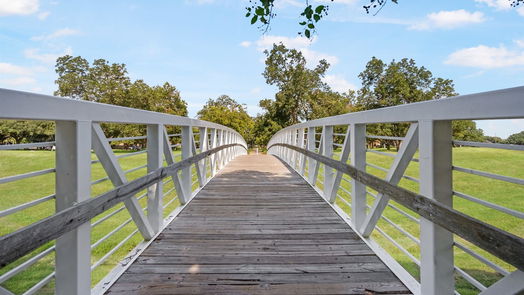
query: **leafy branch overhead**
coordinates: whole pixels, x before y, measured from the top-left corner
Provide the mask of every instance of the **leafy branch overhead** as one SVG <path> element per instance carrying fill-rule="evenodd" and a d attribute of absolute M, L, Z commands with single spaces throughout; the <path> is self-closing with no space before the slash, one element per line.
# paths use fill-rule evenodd
<path fill-rule="evenodd" d="M 249 4 L 246 8 L 247 11 L 245 16 L 250 19 L 250 23 L 253 25 L 258 24 L 258 26 L 265 34 L 270 28 L 271 22 L 276 16 L 274 4 L 276 0 L 249 0 Z M 317 23 L 324 17 L 328 15 L 329 7 L 328 5 L 317 5 L 315 6 L 309 3 L 309 0 L 305 0 L 305 8 L 300 14 L 300 20 L 299 25 L 303 28 L 297 34 L 310 38 L 316 33 Z M 387 4 L 388 0 L 368 0 L 367 4 L 362 6 L 367 14 L 373 13 L 375 15 Z M 524 0 L 508 0 L 513 8 L 520 5 L 524 5 Z M 399 0 L 389 0 L 397 5 Z M 331 2 L 335 2 L 335 0 L 330 0 Z"/>
<path fill-rule="evenodd" d="M 247 12 L 245 16 L 250 19 L 250 23 L 253 25 L 258 24 L 260 29 L 266 32 L 269 30 L 272 18 L 273 20 L 276 16 L 274 10 L 274 4 L 275 0 L 249 0 L 250 5 L 246 7 Z M 324 17 L 328 15 L 329 7 L 330 6 L 321 4 L 315 6 L 310 4 L 308 0 L 305 0 L 305 8 L 300 14 L 300 20 L 299 24 L 303 29 L 297 33 L 310 39 L 316 31 L 316 24 Z M 387 0 L 369 0 L 369 4 L 362 6 L 368 14 L 372 10 L 377 9 L 379 10 L 386 4 Z M 392 2 L 397 3 L 398 0 L 391 0 Z M 518 1 L 524 1 L 524 0 L 515 0 Z M 334 0 L 329 1 L 334 2 Z"/>

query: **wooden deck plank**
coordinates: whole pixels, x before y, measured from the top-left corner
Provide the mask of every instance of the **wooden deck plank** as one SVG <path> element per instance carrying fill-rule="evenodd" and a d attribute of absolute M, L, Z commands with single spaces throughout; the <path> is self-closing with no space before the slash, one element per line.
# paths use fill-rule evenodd
<path fill-rule="evenodd" d="M 289 171 L 278 159 L 265 155 L 251 155 L 237 158 L 230 163 L 212 180 L 139 257 L 105 294 L 412 294 L 371 250 L 312 188 L 298 174 Z"/>

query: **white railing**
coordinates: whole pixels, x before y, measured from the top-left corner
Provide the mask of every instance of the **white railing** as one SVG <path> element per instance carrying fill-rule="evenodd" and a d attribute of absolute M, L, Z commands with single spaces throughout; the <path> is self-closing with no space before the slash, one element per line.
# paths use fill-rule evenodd
<path fill-rule="evenodd" d="M 1 239 L 22 231 L 55 216 L 54 212 L 64 212 L 118 187 L 124 188 L 132 179 L 139 179 L 184 160 L 190 160 L 201 155 L 198 161 L 178 168 L 175 173 L 138 192 L 135 197 L 128 197 L 124 201 L 87 222 L 34 250 L 0 269 L 0 294 L 33 294 L 44 288 L 51 289 L 54 282 L 56 294 L 103 294 L 148 244 L 181 210 L 204 185 L 229 161 L 239 155 L 246 153 L 247 147 L 243 138 L 235 131 L 224 126 L 204 121 L 165 114 L 109 105 L 8 90 L 0 88 L 0 120 L 46 120 L 55 122 L 56 130 L 55 141 L 49 142 L 8 145 L 0 145 L 0 165 L 16 150 L 32 148 L 56 147 L 56 152 L 47 152 L 54 154 L 54 166 L 16 175 L 0 176 L 0 189 L 4 194 L 0 203 Z M 141 136 L 121 138 L 107 138 L 100 123 L 137 124 L 144 126 L 145 134 Z M 140 151 L 115 153 L 110 144 L 122 141 L 147 144 L 146 148 Z M 19 195 L 25 192 L 30 192 L 30 197 Z M 175 134 L 168 134 L 167 130 L 175 130 Z M 29 163 L 19 162 L 20 168 Z M 10 207 L 2 204 L 15 204 Z"/>
<path fill-rule="evenodd" d="M 479 120 L 524 118 L 524 87 L 501 90 L 329 117 L 297 124 L 283 129 L 274 135 L 268 145 L 269 153 L 277 156 L 287 163 L 310 183 L 356 231 L 414 294 L 433 295 L 460 294 L 461 290 L 476 294 L 519 294 L 524 291 L 524 273 L 521 265 L 513 261 L 506 261 L 453 232 L 449 231 L 397 202 L 394 198 L 369 187 L 320 160 L 333 159 L 362 171 L 378 176 L 389 183 L 406 188 L 449 208 L 454 207 L 461 212 L 483 221 L 486 228 L 492 226 L 506 236 L 523 245 L 524 215 L 521 199 L 524 195 L 524 179 L 521 169 L 510 175 L 500 175 L 496 173 L 467 168 L 455 164 L 460 158 L 460 154 L 454 154 L 453 145 L 510 150 L 516 153 L 524 151 L 523 146 L 457 141 L 452 141 L 452 120 Z M 501 182 L 490 186 L 490 193 L 502 198 L 508 184 L 519 193 L 518 199 L 501 202 L 486 200 L 461 190 L 485 181 L 483 179 Z M 366 133 L 367 124 L 393 124 L 402 123 L 409 127 L 404 135 L 393 137 Z M 398 152 L 368 148 L 369 143 L 375 140 L 401 141 Z M 466 184 L 454 182 L 460 173 L 479 178 Z M 324 157 L 316 160 L 311 157 L 316 154 Z M 524 249 L 511 249 L 523 254 Z M 471 205 L 475 210 L 466 209 Z M 495 240 L 492 247 L 498 246 Z"/>

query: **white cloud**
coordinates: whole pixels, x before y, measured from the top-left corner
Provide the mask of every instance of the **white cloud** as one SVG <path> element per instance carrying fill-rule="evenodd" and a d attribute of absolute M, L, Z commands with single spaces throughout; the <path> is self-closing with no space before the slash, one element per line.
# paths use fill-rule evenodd
<path fill-rule="evenodd" d="M 451 29 L 463 26 L 470 24 L 481 23 L 485 21 L 484 14 L 481 12 L 469 12 L 463 9 L 458 10 L 450 11 L 442 11 L 428 14 L 425 20 L 414 24 L 409 27 L 409 29 L 418 30 L 443 29 Z"/>
<path fill-rule="evenodd" d="M 17 15 L 29 15 L 37 12 L 39 8 L 39 0 L 0 0 L 0 16 Z"/>
<path fill-rule="evenodd" d="M 247 41 L 244 41 L 240 43 L 240 46 L 248 48 L 246 47 L 249 47 L 251 44 L 251 42 Z"/>
<path fill-rule="evenodd" d="M 1 83 L 11 86 L 16 86 L 23 85 L 32 84 L 36 83 L 36 80 L 34 78 L 25 76 L 20 77 L 0 80 Z"/>
<path fill-rule="evenodd" d="M 511 8 L 511 2 L 507 0 L 475 0 L 475 2 L 482 3 L 483 3 L 489 6 L 490 7 L 496 8 L 498 10 L 506 10 Z"/>
<path fill-rule="evenodd" d="M 524 66 L 524 48 L 507 49 L 503 44 L 498 47 L 491 47 L 483 45 L 462 49 L 459 50 L 450 54 L 445 62 L 446 64 L 469 67 L 485 69 L 502 68 L 516 66 Z"/>
<path fill-rule="evenodd" d="M 261 93 L 261 88 L 257 87 L 254 88 L 250 90 L 250 94 L 256 95 Z"/>
<path fill-rule="evenodd" d="M 517 8 L 517 13 L 522 16 L 524 16 L 524 5 L 521 5 L 521 6 Z"/>
<path fill-rule="evenodd" d="M 49 11 L 46 11 L 39 13 L 37 17 L 39 18 L 37 19 L 44 20 L 50 15 L 50 12 Z"/>
<path fill-rule="evenodd" d="M 317 41 L 316 37 L 311 40 L 307 38 L 298 36 L 293 38 L 283 36 L 269 35 L 265 35 L 255 42 L 255 43 L 259 51 L 269 49 L 275 44 L 283 43 L 287 48 L 293 48 L 301 51 L 309 65 L 316 65 L 321 59 L 325 59 L 329 63 L 333 65 L 334 64 L 338 63 L 338 58 L 335 56 L 323 53 L 309 49 L 310 45 Z"/>
<path fill-rule="evenodd" d="M 521 48 L 524 48 L 524 39 L 522 40 L 516 40 L 514 41 L 517 46 Z"/>
<path fill-rule="evenodd" d="M 67 47 L 62 53 L 40 53 L 39 49 L 32 48 L 34 49 L 28 49 L 24 51 L 24 54 L 26 58 L 37 60 L 44 63 L 48 64 L 52 64 L 55 63 L 57 58 L 64 55 L 72 55 L 73 53 L 72 49 L 71 47 Z"/>
<path fill-rule="evenodd" d="M 0 73 L 10 75 L 31 75 L 34 73 L 34 69 L 32 68 L 15 65 L 10 63 L 6 63 L 0 62 Z"/>
<path fill-rule="evenodd" d="M 32 37 L 31 40 L 38 41 L 42 41 L 54 39 L 62 37 L 76 35 L 80 33 L 78 30 L 76 30 L 68 28 L 64 28 L 56 31 L 52 33 L 47 35 L 43 35 Z"/>
<path fill-rule="evenodd" d="M 355 90 L 356 86 L 353 84 L 344 79 L 344 77 L 337 75 L 326 75 L 323 79 L 323 81 L 329 85 L 333 90 L 341 93 L 345 93 L 349 90 Z"/>

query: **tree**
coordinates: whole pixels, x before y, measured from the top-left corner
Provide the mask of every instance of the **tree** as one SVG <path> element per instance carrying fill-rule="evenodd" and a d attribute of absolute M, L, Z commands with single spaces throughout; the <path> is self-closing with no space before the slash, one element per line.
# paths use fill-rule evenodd
<path fill-rule="evenodd" d="M 307 120 L 342 114 L 350 111 L 351 101 L 355 94 L 349 90 L 347 94 L 335 93 L 322 79 L 330 66 L 325 60 L 321 60 L 313 69 L 307 67 L 305 58 L 301 52 L 295 49 L 288 49 L 282 44 L 274 45 L 270 51 L 265 51 L 266 56 L 264 76 L 268 84 L 275 85 L 278 89 L 274 100 L 264 99 L 259 102 L 259 106 L 265 111 L 255 118 L 255 136 L 258 145 L 265 145 L 275 132 L 285 127 Z"/>
<path fill-rule="evenodd" d="M 75 57 L 67 55 L 58 58 L 55 69 L 58 77 L 55 83 L 59 86 L 54 95 L 96 102 L 123 106 L 183 116 L 187 116 L 187 103 L 181 99 L 179 91 L 172 85 L 167 82 L 160 86 L 150 86 L 142 80 L 130 81 L 125 64 L 111 63 L 103 59 L 95 59 L 91 66 L 87 60 L 79 56 Z M 107 136 L 115 137 L 134 136 L 144 134 L 146 126 L 116 124 L 103 124 Z"/>
<path fill-rule="evenodd" d="M 417 66 L 414 60 L 405 58 L 399 61 L 394 60 L 388 64 L 374 57 L 367 64 L 365 70 L 359 74 L 363 87 L 358 91 L 355 106 L 358 111 L 373 109 L 449 97 L 458 95 L 454 89 L 453 80 L 433 77 L 432 72 L 422 66 Z M 455 138 L 461 140 L 466 140 L 483 141 L 483 134 L 482 130 L 476 128 L 476 124 L 472 121 L 458 121 L 453 123 L 453 133 Z M 372 124 L 368 126 L 369 133 L 380 135 L 396 137 L 403 137 L 407 130 L 407 123 L 396 123 L 394 124 Z M 398 148 L 400 141 L 393 140 L 383 142 L 388 149 L 392 145 Z"/>
<path fill-rule="evenodd" d="M 206 104 L 197 114 L 199 119 L 217 123 L 231 128 L 237 131 L 245 139 L 248 144 L 254 144 L 253 132 L 254 122 L 247 112 L 245 105 L 240 104 L 233 99 L 226 95 L 221 95 L 215 100 L 209 99 Z"/>
<path fill-rule="evenodd" d="M 504 143 L 504 140 L 502 138 L 495 136 L 485 136 L 484 139 L 486 142 L 493 143 Z"/>
<path fill-rule="evenodd" d="M 510 135 L 504 142 L 504 143 L 509 144 L 524 145 L 524 131 L 521 131 L 521 132 Z"/>

